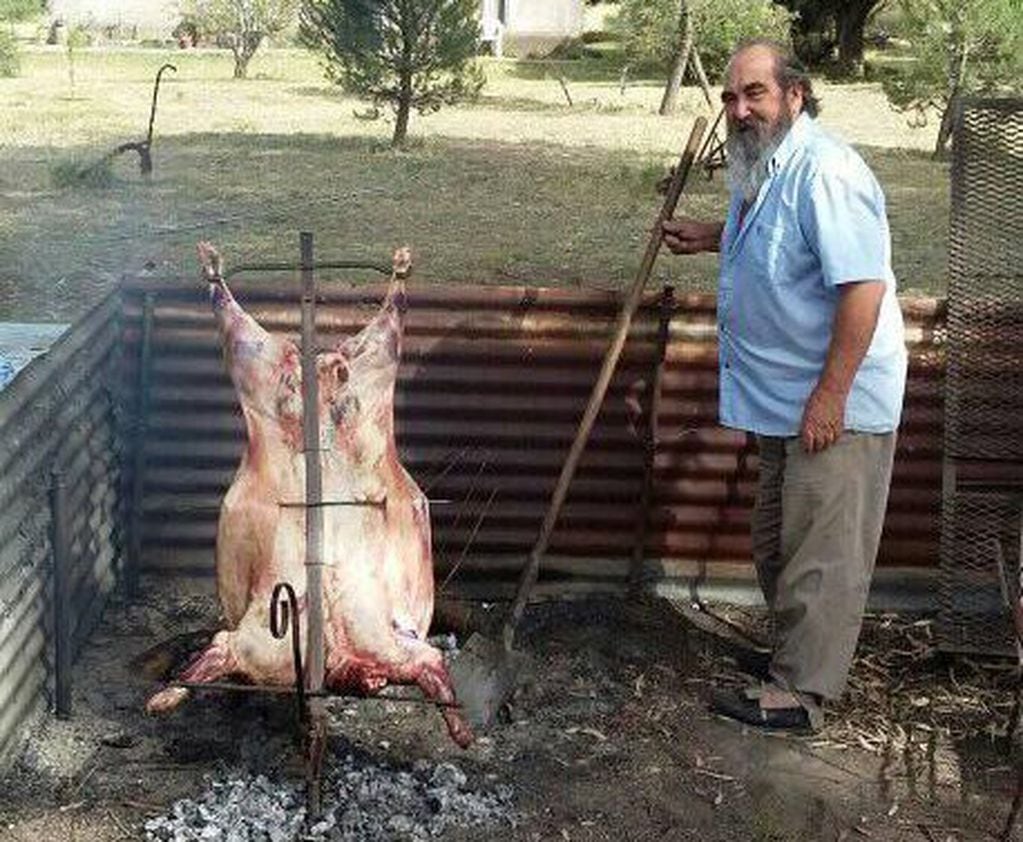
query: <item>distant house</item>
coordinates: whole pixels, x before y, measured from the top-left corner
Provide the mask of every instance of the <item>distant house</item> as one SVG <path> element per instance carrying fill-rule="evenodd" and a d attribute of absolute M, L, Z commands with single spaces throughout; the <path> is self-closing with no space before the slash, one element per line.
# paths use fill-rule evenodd
<path fill-rule="evenodd" d="M 167 39 L 181 18 L 176 0 L 50 0 L 48 7 L 51 19 L 67 24 L 88 23 L 100 29 L 114 29 L 134 37 Z"/>
<path fill-rule="evenodd" d="M 549 48 L 567 38 L 578 36 L 583 30 L 583 0 L 481 0 L 481 10 L 483 41 L 492 45 L 494 53 L 500 56 L 508 44 L 513 45 L 517 52 L 524 53 L 532 49 Z"/>

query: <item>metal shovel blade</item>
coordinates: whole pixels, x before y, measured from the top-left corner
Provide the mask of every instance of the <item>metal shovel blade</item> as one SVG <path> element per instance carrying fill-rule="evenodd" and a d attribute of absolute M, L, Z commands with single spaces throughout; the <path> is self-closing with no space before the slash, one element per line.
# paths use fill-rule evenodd
<path fill-rule="evenodd" d="M 501 707 L 513 694 L 530 659 L 523 653 L 507 649 L 502 643 L 476 632 L 469 637 L 457 656 L 452 661 L 449 668 L 457 700 L 461 707 L 462 715 L 473 728 L 484 728 L 493 721 Z"/>

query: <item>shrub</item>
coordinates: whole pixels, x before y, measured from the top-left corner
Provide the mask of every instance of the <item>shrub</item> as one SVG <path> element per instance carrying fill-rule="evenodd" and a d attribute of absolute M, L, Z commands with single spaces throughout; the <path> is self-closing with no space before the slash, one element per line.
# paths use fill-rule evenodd
<path fill-rule="evenodd" d="M 791 16 L 786 9 L 763 0 L 713 0 L 697 4 L 696 23 L 696 40 L 708 73 L 714 76 L 723 73 L 729 57 L 736 44 L 743 39 L 754 37 L 766 37 L 788 44 L 790 36 Z"/>
<path fill-rule="evenodd" d="M 689 0 L 689 11 L 693 18 L 696 45 L 707 73 L 713 79 L 721 74 L 734 47 L 741 40 L 753 37 L 765 37 L 788 43 L 790 36 L 791 13 L 767 0 Z M 622 0 L 620 11 L 615 21 L 631 64 L 635 66 L 651 66 L 666 72 L 670 65 L 677 42 L 680 0 Z"/>
<path fill-rule="evenodd" d="M 59 189 L 90 188 L 105 188 L 113 185 L 114 179 L 110 156 L 106 156 L 89 164 L 74 158 L 67 158 L 57 161 L 51 168 L 51 182 Z"/>
<path fill-rule="evenodd" d="M 1018 13 L 1017 0 L 903 0 L 900 5 L 914 60 L 893 67 L 881 77 L 886 94 L 896 108 L 909 112 L 923 124 L 932 110 L 937 109 L 941 115 L 934 155 L 942 155 L 951 140 L 953 119 L 958 101 L 969 95 L 1004 95 L 1023 91 L 1023 17 Z"/>
<path fill-rule="evenodd" d="M 446 105 L 476 98 L 486 79 L 475 61 L 479 41 L 478 4 L 471 0 L 308 0 L 302 7 L 300 29 L 304 43 L 324 54 L 328 78 L 376 105 L 390 105 L 396 114 L 392 145 L 399 148 L 405 143 L 412 109 L 429 114 Z"/>
<path fill-rule="evenodd" d="M 0 28 L 0 77 L 12 77 L 17 76 L 20 70 L 20 61 L 16 42 L 12 35 L 5 29 Z"/>

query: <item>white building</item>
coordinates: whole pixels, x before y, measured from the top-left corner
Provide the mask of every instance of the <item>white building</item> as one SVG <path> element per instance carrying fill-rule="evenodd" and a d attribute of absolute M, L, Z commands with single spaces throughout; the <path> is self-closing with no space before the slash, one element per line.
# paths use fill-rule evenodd
<path fill-rule="evenodd" d="M 566 38 L 579 36 L 583 28 L 583 0 L 480 0 L 483 40 L 493 45 L 494 52 L 500 54 L 505 44 L 511 43 L 519 47 L 520 52 L 534 46 L 552 47 Z M 122 31 L 135 29 L 142 36 L 168 38 L 180 19 L 180 8 L 177 0 L 50 0 L 49 6 L 51 19 L 60 19 L 68 23 L 89 22 L 101 28 L 116 27 Z"/>
<path fill-rule="evenodd" d="M 520 45 L 520 51 L 524 51 L 526 45 L 542 45 L 553 46 L 566 38 L 575 37 L 581 34 L 583 26 L 583 0 L 481 0 L 481 9 L 483 40 L 492 44 L 495 53 L 500 56 L 506 43 L 511 42 Z"/>
<path fill-rule="evenodd" d="M 50 19 L 59 19 L 68 24 L 88 23 L 100 28 L 116 27 L 122 31 L 136 31 L 140 37 L 169 38 L 173 29 L 180 20 L 180 10 L 176 0 L 49 0 Z"/>

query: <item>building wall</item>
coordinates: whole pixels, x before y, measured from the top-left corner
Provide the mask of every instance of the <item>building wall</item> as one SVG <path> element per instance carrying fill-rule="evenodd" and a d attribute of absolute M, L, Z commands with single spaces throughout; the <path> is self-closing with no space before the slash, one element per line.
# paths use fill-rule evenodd
<path fill-rule="evenodd" d="M 506 23 L 508 34 L 514 36 L 547 36 L 570 37 L 579 35 L 582 31 L 583 15 L 582 0 L 506 0 Z"/>
<path fill-rule="evenodd" d="M 180 14 L 174 0 L 51 0 L 49 6 L 52 19 L 60 18 L 69 23 L 90 22 L 101 27 L 115 26 L 128 27 L 137 27 L 140 33 L 156 37 L 168 37 L 180 19 Z"/>

